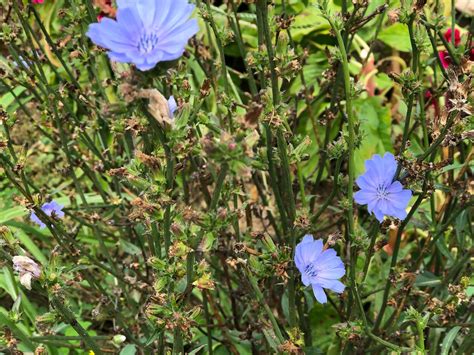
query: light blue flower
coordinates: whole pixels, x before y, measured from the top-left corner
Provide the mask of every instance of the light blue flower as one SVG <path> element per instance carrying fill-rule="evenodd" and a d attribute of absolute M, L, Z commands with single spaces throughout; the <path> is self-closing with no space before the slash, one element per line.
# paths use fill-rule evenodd
<path fill-rule="evenodd" d="M 175 60 L 181 56 L 189 39 L 196 34 L 199 28 L 196 19 L 189 19 L 195 7 L 186 0 L 117 0 L 118 7 L 116 19 L 104 18 L 98 23 L 90 24 L 87 35 L 95 44 L 108 49 L 108 55 L 111 60 L 127 63 L 133 63 L 142 71 L 152 69 L 158 62 Z"/>
<path fill-rule="evenodd" d="M 341 294 L 345 288 L 344 284 L 338 280 L 345 275 L 345 268 L 343 263 L 334 249 L 329 248 L 323 251 L 323 244 L 322 240 L 313 240 L 313 236 L 308 234 L 304 236 L 303 240 L 296 246 L 295 255 L 295 264 L 301 274 L 302 282 L 305 286 L 311 285 L 317 301 L 323 304 L 327 302 L 327 297 L 323 289 L 328 289 Z"/>
<path fill-rule="evenodd" d="M 65 213 L 61 210 L 65 207 L 61 205 L 54 201 L 50 201 L 52 202 L 44 203 L 41 208 L 41 209 L 46 215 L 51 216 L 54 212 L 54 216 L 60 218 L 64 217 Z M 33 211 L 30 216 L 30 220 L 33 222 L 37 223 L 40 227 L 42 229 L 46 227 L 46 226 L 38 217 Z"/>
<path fill-rule="evenodd" d="M 354 195 L 355 202 L 362 205 L 368 205 L 368 209 L 369 213 L 373 213 L 381 223 L 385 216 L 389 216 L 398 218 L 402 220 L 407 216 L 406 208 L 412 196 L 412 190 L 404 189 L 402 184 L 398 181 L 393 181 L 397 168 L 397 163 L 392 153 L 385 153 L 383 159 L 380 155 L 376 154 L 369 160 L 365 161 L 366 172 L 357 178 L 356 182 L 360 189 Z"/>
<path fill-rule="evenodd" d="M 174 117 L 174 113 L 177 109 L 177 104 L 173 96 L 170 96 L 168 100 L 167 99 L 168 105 L 168 106 L 170 113 L 170 117 L 172 118 Z"/>

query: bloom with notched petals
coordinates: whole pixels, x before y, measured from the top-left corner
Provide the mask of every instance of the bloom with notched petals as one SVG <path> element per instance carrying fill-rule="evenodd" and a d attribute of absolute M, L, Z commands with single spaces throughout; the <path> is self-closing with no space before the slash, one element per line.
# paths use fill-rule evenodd
<path fill-rule="evenodd" d="M 376 154 L 370 159 L 365 161 L 366 172 L 357 178 L 356 182 L 360 189 L 354 195 L 355 202 L 362 205 L 368 205 L 368 211 L 374 214 L 381 223 L 386 215 L 398 218 L 402 220 L 407 216 L 406 210 L 408 203 L 412 196 L 412 190 L 404 189 L 402 184 L 398 181 L 393 181 L 397 168 L 397 163 L 392 153 L 385 153 L 383 159 L 380 155 Z"/>
<path fill-rule="evenodd" d="M 343 262 L 337 255 L 336 251 L 330 248 L 323 251 L 323 244 L 322 240 L 314 240 L 312 235 L 305 235 L 302 241 L 296 246 L 295 255 L 295 264 L 302 276 L 302 281 L 305 286 L 311 285 L 317 301 L 323 304 L 327 302 L 327 297 L 323 288 L 331 290 L 337 293 L 343 293 L 345 286 L 338 280 L 345 275 L 345 268 Z"/>
<path fill-rule="evenodd" d="M 194 9 L 194 5 L 190 4 L 185 0 L 117 0 L 118 9 L 115 20 L 108 18 L 104 18 L 98 23 L 90 24 L 87 35 L 95 44 L 108 49 L 108 55 L 110 59 L 118 62 L 131 63 L 135 64 L 139 70 L 145 71 L 153 68 L 158 62 L 175 60 L 181 56 L 189 39 L 196 34 L 199 28 L 196 19 L 189 19 Z"/>
<path fill-rule="evenodd" d="M 61 210 L 65 207 L 61 205 L 54 201 L 52 201 L 42 205 L 41 209 L 46 215 L 51 216 L 52 216 L 54 212 L 54 216 L 60 218 L 64 217 L 65 213 Z M 45 228 L 46 226 L 38 217 L 33 211 L 30 217 L 31 220 L 39 225 L 41 229 Z"/>

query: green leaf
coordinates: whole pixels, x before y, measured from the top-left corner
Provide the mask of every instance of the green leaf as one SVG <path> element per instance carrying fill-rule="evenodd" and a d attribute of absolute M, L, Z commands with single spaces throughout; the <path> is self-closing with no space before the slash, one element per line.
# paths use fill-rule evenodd
<path fill-rule="evenodd" d="M 120 245 L 124 252 L 131 255 L 137 255 L 141 254 L 141 249 L 137 246 L 125 240 L 121 239 L 120 240 Z"/>
<path fill-rule="evenodd" d="M 441 346 L 441 355 L 447 355 L 450 353 L 449 351 L 458 333 L 461 329 L 461 327 L 459 326 L 455 326 L 449 331 L 445 337 Z"/>
<path fill-rule="evenodd" d="M 378 39 L 379 39 L 391 47 L 397 50 L 405 52 L 411 52 L 411 45 L 409 35 L 408 28 L 405 24 L 397 23 L 384 29 L 379 33 Z"/>
<path fill-rule="evenodd" d="M 391 134 L 391 117 L 389 107 L 382 106 L 380 98 L 376 97 L 363 98 L 354 101 L 354 109 L 359 120 L 363 138 L 359 149 L 357 149 L 354 156 L 356 167 L 356 175 L 363 173 L 365 169 L 364 164 L 365 160 L 370 159 L 374 153 L 383 154 L 388 151 L 392 151 Z"/>
<path fill-rule="evenodd" d="M 135 345 L 133 344 L 128 344 L 121 350 L 120 355 L 132 355 L 136 354 L 137 350 Z"/>
<path fill-rule="evenodd" d="M 20 229 L 17 229 L 15 235 L 20 241 L 23 245 L 33 256 L 33 257 L 43 265 L 47 265 L 48 261 L 41 251 L 37 246 L 25 232 Z"/>
<path fill-rule="evenodd" d="M 278 343 L 276 342 L 276 338 L 277 339 L 273 330 L 274 329 L 268 328 L 263 328 L 262 331 L 270 347 L 276 351 L 278 351 Z"/>
<path fill-rule="evenodd" d="M 433 287 L 440 284 L 441 283 L 441 279 L 430 272 L 426 271 L 416 277 L 415 284 L 413 285 L 420 287 Z"/>
<path fill-rule="evenodd" d="M 198 354 L 200 350 L 207 346 L 208 345 L 204 344 L 196 348 L 190 352 L 189 351 L 189 355 L 193 355 Z"/>
<path fill-rule="evenodd" d="M 11 92 L 7 92 L 7 93 L 0 97 L 0 106 L 7 110 L 10 105 L 16 100 Z M 19 86 L 13 89 L 14 93 L 17 97 L 26 90 L 26 88 L 21 86 Z"/>
<path fill-rule="evenodd" d="M 435 242 L 436 246 L 440 252 L 452 262 L 454 262 L 454 258 L 448 249 L 448 248 L 445 243 L 445 240 L 441 238 L 440 238 Z"/>

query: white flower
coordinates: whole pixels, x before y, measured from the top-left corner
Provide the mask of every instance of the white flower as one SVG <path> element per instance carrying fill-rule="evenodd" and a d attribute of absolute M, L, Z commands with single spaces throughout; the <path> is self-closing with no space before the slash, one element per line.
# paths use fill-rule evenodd
<path fill-rule="evenodd" d="M 34 261 L 30 258 L 25 256 L 13 256 L 13 266 L 14 270 L 18 272 L 20 276 L 20 282 L 23 286 L 29 290 L 31 290 L 31 281 L 34 277 L 34 279 L 38 279 L 41 273 L 41 269 L 39 265 Z"/>

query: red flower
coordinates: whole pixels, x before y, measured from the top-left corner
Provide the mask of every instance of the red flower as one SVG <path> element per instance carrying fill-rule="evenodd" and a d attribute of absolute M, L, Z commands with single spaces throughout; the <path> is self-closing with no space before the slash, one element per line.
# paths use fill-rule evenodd
<path fill-rule="evenodd" d="M 457 29 L 455 29 L 454 32 L 454 45 L 455 47 L 459 46 L 461 39 L 460 31 Z M 444 36 L 447 42 L 451 42 L 452 38 L 452 29 L 450 28 L 448 28 L 445 33 Z"/>
<path fill-rule="evenodd" d="M 443 67 L 444 68 L 446 69 L 447 68 L 451 65 L 452 62 L 448 51 L 444 50 L 445 51 L 439 51 L 438 54 Z"/>

